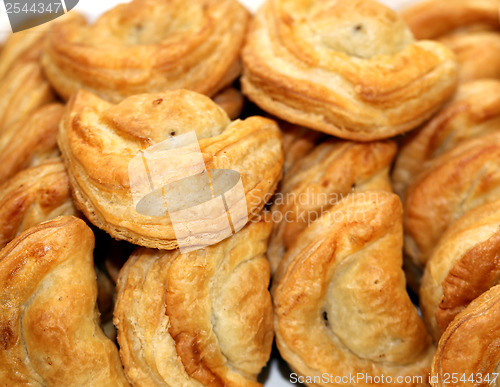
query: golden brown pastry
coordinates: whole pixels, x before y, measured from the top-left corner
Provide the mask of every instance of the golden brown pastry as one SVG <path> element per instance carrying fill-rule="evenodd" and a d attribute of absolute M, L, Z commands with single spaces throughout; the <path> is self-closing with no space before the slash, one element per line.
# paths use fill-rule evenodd
<path fill-rule="evenodd" d="M 35 61 L 28 61 L 26 62 L 17 64 L 9 71 L 9 75 L 0 80 L 0 136 L 2 136 L 5 129 L 20 119 L 24 118 L 29 114 L 33 112 L 41 106 L 53 101 L 54 97 L 53 93 L 49 84 L 42 73 L 40 65 Z"/>
<path fill-rule="evenodd" d="M 41 57 L 43 49 L 43 44 L 48 31 L 54 24 L 74 18 L 77 14 L 73 11 L 57 17 L 57 19 L 26 30 L 16 32 L 10 35 L 6 40 L 0 54 L 0 79 L 4 78 L 10 70 L 18 64 L 33 61 L 38 62 Z"/>
<path fill-rule="evenodd" d="M 273 339 L 271 298 L 268 289 L 270 274 L 268 262 L 265 255 L 271 224 L 263 220 L 250 223 L 238 233 L 216 245 L 186 254 L 180 254 L 178 250 L 169 252 L 142 248 L 134 252 L 121 271 L 117 286 L 118 297 L 113 320 L 117 326 L 121 357 L 129 380 L 135 386 L 259 386 L 255 378 L 269 358 Z"/>
<path fill-rule="evenodd" d="M 57 135 L 59 122 L 62 116 L 64 108 L 63 105 L 54 103 L 43 106 L 39 108 L 27 116 L 21 118 L 13 124 L 3 130 L 0 134 L 0 179 L 0 185 L 13 176 L 22 169 L 38 165 L 45 160 L 59 156 L 60 152 L 57 146 Z"/>
<path fill-rule="evenodd" d="M 213 98 L 214 102 L 224 109 L 228 115 L 230 119 L 234 120 L 239 118 L 243 108 L 244 102 L 244 98 L 240 91 L 232 87 L 228 87 L 217 94 Z"/>
<path fill-rule="evenodd" d="M 500 80 L 476 80 L 461 85 L 452 101 L 439 112 L 436 116 L 420 129 L 412 133 L 402 145 L 392 174 L 394 190 L 402 198 L 407 188 L 426 167 L 429 161 L 463 141 L 497 131 L 500 126 Z"/>
<path fill-rule="evenodd" d="M 478 31 L 480 32 L 463 33 L 459 33 L 447 35 L 438 40 L 455 53 L 459 67 L 459 77 L 461 82 L 467 82 L 475 79 L 490 78 L 500 79 L 500 33 L 496 31 Z"/>
<path fill-rule="evenodd" d="M 333 382 L 309 383 L 310 386 L 354 385 L 365 386 L 378 384 L 365 379 L 353 384 L 349 380 L 349 375 L 384 376 L 387 384 L 393 383 L 402 386 L 425 386 L 434 350 L 427 332 L 405 289 L 405 278 L 402 269 L 402 210 L 400 201 L 395 194 L 380 191 L 374 192 L 353 193 L 342 200 L 300 234 L 283 259 L 273 282 L 274 322 L 277 345 L 280 353 L 298 375 L 317 377 L 325 374 L 341 377 L 347 376 L 348 382 Z M 418 377 L 405 381 L 404 376 Z"/>
<path fill-rule="evenodd" d="M 246 32 L 249 13 L 235 0 L 135 0 L 118 6 L 103 14 L 93 25 L 88 25 L 82 17 L 55 25 L 52 29 L 46 44 L 43 62 L 45 72 L 55 89 L 64 99 L 68 99 L 82 87 L 111 102 L 118 102 L 134 94 L 159 92 L 169 89 L 188 89 L 212 96 L 229 84 L 238 76 L 240 69 L 238 56 Z"/>
<path fill-rule="evenodd" d="M 183 90 L 133 96 L 115 106 L 82 89 L 69 103 L 61 124 L 58 141 L 68 169 L 70 182 L 77 205 L 89 220 L 115 238 L 148 247 L 171 249 L 181 246 L 200 247 L 212 243 L 212 236 L 226 235 L 242 227 L 250 216 L 256 215 L 265 204 L 265 199 L 274 191 L 281 176 L 283 157 L 280 132 L 275 122 L 261 117 L 252 117 L 245 120 L 231 122 L 224 111 L 207 97 L 194 92 Z M 220 197 L 223 190 L 228 210 L 219 212 L 219 200 L 208 190 L 213 188 Z M 201 203 L 210 206 L 191 212 L 187 209 Z M 185 145 L 182 141 L 195 135 L 198 141 Z M 212 185 L 203 182 L 208 170 L 212 177 Z M 224 173 L 218 174 L 214 170 L 232 170 L 228 178 Z M 231 230 L 228 226 L 227 212 L 231 214 Z M 136 192 L 144 193 L 138 202 Z M 134 179 L 131 185 L 130 176 Z"/>
<path fill-rule="evenodd" d="M 414 35 L 418 39 L 435 39 L 451 32 L 459 30 L 475 29 L 479 26 L 483 29 L 500 29 L 499 12 L 500 4 L 500 0 L 455 0 L 451 1 L 445 0 L 428 0 L 424 1 L 420 1 L 402 11 L 402 17 Z"/>
<path fill-rule="evenodd" d="M 483 204 L 500 198 L 500 134 L 499 132 L 462 142 L 447 152 L 434 159 L 407 190 L 405 201 L 405 250 L 415 265 L 422 267 L 426 264 L 432 251 L 450 224 L 460 218 L 464 213 Z"/>
<path fill-rule="evenodd" d="M 500 348 L 498 344 L 500 337 L 500 286 L 495 286 L 470 303 L 468 307 L 459 314 L 448 327 L 441 339 L 433 363 L 432 370 L 431 383 L 433 387 L 450 386 L 500 386 L 498 374 L 500 359 Z"/>
<path fill-rule="evenodd" d="M 18 234 L 42 222 L 64 215 L 76 215 L 77 211 L 72 200 L 67 173 L 61 159 L 49 160 L 41 165 L 24 170 L 20 172 L 0 186 L 0 248 L 2 248 Z"/>
<path fill-rule="evenodd" d="M 94 245 L 94 238 L 91 230 L 82 220 L 72 217 L 61 217 L 32 228 L 22 234 L 0 251 L 0 282 L 2 286 L 0 291 L 2 302 L 0 306 L 0 379 L 4 385 L 11 386 L 124 386 L 128 385 L 122 369 L 117 348 L 110 340 L 105 337 L 99 326 L 99 315 L 96 307 L 97 289 L 92 252 Z"/>
<path fill-rule="evenodd" d="M 500 250 L 500 199 L 477 208 L 465 214 L 448 229 L 439 242 L 426 266 L 420 290 L 420 304 L 423 316 L 436 342 L 457 314 L 467 307 L 470 302 L 493 286 L 498 284 L 500 276 L 500 263 L 498 259 Z"/>
<path fill-rule="evenodd" d="M 284 121 L 279 121 L 278 123 L 282 131 L 283 138 L 284 158 L 283 172 L 286 174 L 294 164 L 306 156 L 320 143 L 325 140 L 326 136 L 319 132 L 311 130 L 301 126 L 291 124 Z"/>
<path fill-rule="evenodd" d="M 312 1 L 268 0 L 252 22 L 242 54 L 244 68 L 242 80 L 243 92 L 261 108 L 285 120 L 346 139 L 365 141 L 388 138 L 414 128 L 429 118 L 454 92 L 457 79 L 457 66 L 451 52 L 439 43 L 427 41 L 415 42 L 411 33 L 397 13 L 372 0 L 316 0 Z"/>
<path fill-rule="evenodd" d="M 319 217 L 338 201 L 352 192 L 357 192 L 373 190 L 381 190 L 392 191 L 389 176 L 389 170 L 397 149 L 396 144 L 390 141 L 381 142 L 361 143 L 331 139 L 319 145 L 303 159 L 296 162 L 292 168 L 286 173 L 280 185 L 280 190 L 275 196 L 271 211 L 274 224 L 273 232 L 269 244 L 268 254 L 273 274 L 287 249 L 294 243 L 298 236 L 308 225 Z"/>

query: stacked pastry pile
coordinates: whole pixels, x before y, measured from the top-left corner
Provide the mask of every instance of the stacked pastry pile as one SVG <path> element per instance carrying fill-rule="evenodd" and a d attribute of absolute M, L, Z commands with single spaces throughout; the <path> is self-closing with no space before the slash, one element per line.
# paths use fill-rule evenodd
<path fill-rule="evenodd" d="M 7 386 L 259 386 L 257 377 L 269 359 L 274 336 L 281 356 L 307 385 L 443 385 L 449 373 L 467 376 L 453 385 L 478 385 L 492 379 L 500 361 L 498 322 L 500 227 L 500 81 L 488 79 L 500 72 L 492 61 L 461 55 L 458 47 L 475 38 L 486 44 L 497 39 L 499 0 L 447 2 L 432 0 L 405 11 L 403 16 L 372 0 L 267 0 L 253 18 L 236 0 L 134 0 L 111 9 L 91 25 L 79 14 L 70 14 L 33 30 L 11 36 L 0 53 L 0 157 L 3 167 L 0 173 L 0 381 Z M 407 280 L 420 294 L 421 318 L 406 289 Z M 254 105 L 244 109 L 239 88 Z"/>

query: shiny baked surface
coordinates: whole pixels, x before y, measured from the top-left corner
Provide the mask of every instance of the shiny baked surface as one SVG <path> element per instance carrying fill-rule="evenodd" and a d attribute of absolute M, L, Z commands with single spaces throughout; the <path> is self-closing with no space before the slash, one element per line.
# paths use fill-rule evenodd
<path fill-rule="evenodd" d="M 458 383 L 464 386 L 487 385 L 499 386 L 498 375 L 498 365 L 500 361 L 500 352 L 496 344 L 499 340 L 500 286 L 495 286 L 477 298 L 453 320 L 441 338 L 432 367 L 432 374 L 437 376 L 432 384 L 435 387 L 446 386 L 445 377 L 447 373 L 455 373 L 468 376 L 468 381 Z M 470 375 L 475 376 L 469 381 Z"/>
<path fill-rule="evenodd" d="M 242 80 L 243 92 L 263 109 L 288 121 L 346 139 L 366 141 L 387 138 L 414 128 L 431 116 L 454 92 L 457 68 L 451 52 L 439 43 L 414 40 L 411 33 L 397 13 L 371 0 L 311 1 L 269 0 L 258 12 L 251 25 L 242 54 L 244 69 Z"/>
<path fill-rule="evenodd" d="M 64 215 L 77 215 L 77 211 L 71 196 L 68 177 L 65 167 L 60 159 L 51 159 L 35 167 L 29 168 L 18 173 L 0 186 L 0 248 L 2 248 L 16 236 L 22 232 L 45 221 Z"/>
<path fill-rule="evenodd" d="M 379 191 L 370 191 L 350 194 L 301 233 L 281 262 L 273 281 L 274 321 L 277 344 L 282 356 L 299 375 L 354 375 L 358 373 L 396 377 L 403 375 L 424 376 L 422 386 L 429 371 L 434 350 L 424 325 L 406 292 L 404 274 L 402 270 L 402 209 L 400 201 L 395 194 Z M 404 385 L 419 385 L 413 378 L 412 382 Z"/>
<path fill-rule="evenodd" d="M 235 0 L 191 0 L 187 2 L 182 0 L 135 0 L 129 3 L 121 4 L 104 13 L 93 25 L 88 25 L 82 17 L 60 23 L 53 28 L 46 44 L 43 60 L 44 70 L 56 90 L 64 99 L 68 99 L 82 87 L 108 101 L 117 102 L 135 94 L 159 92 L 170 89 L 188 89 L 212 96 L 229 84 L 239 75 L 240 68 L 238 58 L 250 15 L 246 9 Z"/>
<path fill-rule="evenodd" d="M 271 224 L 263 220 L 251 222 L 238 233 L 216 245 L 182 255 L 178 251 L 162 251 L 142 248 L 135 251 L 121 270 L 117 285 L 118 299 L 114 315 L 121 355 L 127 376 L 134 385 L 163 386 L 224 386 L 261 386 L 256 380 L 258 374 L 269 358 L 273 339 L 271 298 L 268 289 L 270 275 L 269 264 L 265 256 Z"/>
<path fill-rule="evenodd" d="M 99 315 L 96 307 L 97 289 L 93 259 L 94 235 L 84 221 L 73 217 L 61 217 L 34 227 L 20 235 L 0 251 L 0 277 L 2 285 L 0 292 L 0 323 L 2 339 L 0 350 L 0 380 L 7 385 L 60 386 L 129 386 L 123 373 L 117 348 L 114 343 L 105 337 L 99 325 Z"/>
<path fill-rule="evenodd" d="M 77 206 L 90 221 L 117 239 L 124 239 L 132 243 L 148 247 L 172 249 L 178 246 L 170 216 L 148 216 L 137 211 L 132 196 L 129 175 L 129 163 L 139 152 L 164 141 L 188 133 L 196 133 L 206 169 L 230 169 L 239 173 L 243 184 L 247 211 L 250 217 L 258 213 L 274 190 L 281 176 L 283 157 L 280 131 L 275 122 L 261 117 L 252 117 L 231 122 L 226 113 L 207 97 L 197 93 L 183 90 L 133 96 L 116 105 L 111 104 L 82 89 L 69 103 L 61 124 L 58 142 L 66 163 Z M 165 158 L 165 170 L 181 174 L 196 168 L 196 153 L 188 153 L 177 165 Z M 225 213 L 209 225 L 215 233 L 224 227 L 228 217 Z M 193 231 L 193 245 L 203 243 L 204 233 L 197 234 Z M 198 186 L 187 187 L 186 198 L 197 195 Z"/>

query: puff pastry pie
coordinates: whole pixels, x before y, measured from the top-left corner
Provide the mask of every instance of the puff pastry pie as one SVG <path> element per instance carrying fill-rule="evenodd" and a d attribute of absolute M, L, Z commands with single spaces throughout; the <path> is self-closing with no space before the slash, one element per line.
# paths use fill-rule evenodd
<path fill-rule="evenodd" d="M 241 178 L 243 197 L 229 198 L 228 211 L 236 214 L 232 220 L 234 226 L 257 214 L 274 191 L 281 176 L 283 157 L 280 131 L 275 122 L 261 117 L 250 117 L 245 120 L 231 122 L 224 111 L 206 96 L 190 91 L 183 90 L 133 96 L 115 106 L 82 89 L 69 103 L 61 123 L 58 142 L 68 168 L 70 182 L 77 205 L 89 220 L 115 238 L 148 247 L 167 249 L 177 248 L 179 239 L 186 245 L 195 247 L 206 245 L 207 232 L 213 235 L 227 231 L 227 213 L 218 214 L 213 207 L 191 220 L 176 220 L 178 226 L 190 232 L 180 239 L 172 225 L 172 207 L 177 213 L 192 203 L 202 199 L 201 191 L 213 186 L 185 179 L 186 176 L 205 177 L 206 171 L 230 169 Z M 152 163 L 147 162 L 148 168 L 152 165 L 166 184 L 155 184 L 153 193 L 162 199 L 150 205 L 148 194 L 135 205 L 129 174 L 139 180 L 143 176 L 128 173 L 132 161 L 143 157 L 145 150 L 151 157 Z M 198 140 L 195 144 L 181 145 L 172 153 L 163 149 L 183 141 L 186 135 L 195 135 Z M 212 183 L 220 188 L 232 182 L 215 174 Z M 174 197 L 167 206 L 170 210 L 165 213 L 164 201 L 168 194 Z M 148 176 L 152 178 L 157 174 L 148 169 Z M 140 183 L 149 184 L 145 177 Z M 200 151 L 203 159 L 199 160 Z"/>
<path fill-rule="evenodd" d="M 497 131 L 500 124 L 500 80 L 478 80 L 461 84 L 453 100 L 424 126 L 411 134 L 401 147 L 392 174 L 394 190 L 402 197 L 408 187 L 425 168 L 429 161 L 465 140 L 477 137 Z"/>
<path fill-rule="evenodd" d="M 60 153 L 57 146 L 57 139 L 58 126 L 64 110 L 63 105 L 59 104 L 49 104 L 38 109 L 28 116 L 19 120 L 3 130 L 0 134 L 0 166 L 0 185 L 19 171 L 26 168 L 38 165 L 45 160 L 59 156 Z"/>
<path fill-rule="evenodd" d="M 88 25 L 82 17 L 54 25 L 47 41 L 43 58 L 43 66 L 48 78 L 58 93 L 66 100 L 82 87 L 111 102 L 118 102 L 134 94 L 159 92 L 169 89 L 188 89 L 212 96 L 229 84 L 239 75 L 240 67 L 238 56 L 246 32 L 249 13 L 235 0 L 135 0 L 129 3 L 119 5 L 102 15 L 93 25 Z"/>
<path fill-rule="evenodd" d="M 376 190 L 392 191 L 389 176 L 389 170 L 397 149 L 396 144 L 390 141 L 383 141 L 367 143 L 360 143 L 331 139 L 320 144 L 308 155 L 294 165 L 284 177 L 280 185 L 280 192 L 276 194 L 271 210 L 275 226 L 269 244 L 268 254 L 273 274 L 287 249 L 294 243 L 297 237 L 308 225 L 319 217 L 343 197 L 353 192 Z"/>
<path fill-rule="evenodd" d="M 434 387 L 449 386 L 451 381 L 445 376 L 456 374 L 458 379 L 465 375 L 467 382 L 460 381 L 454 385 L 467 386 L 499 386 L 498 375 L 498 369 L 500 361 L 500 351 L 497 343 L 500 339 L 500 286 L 495 286 L 470 303 L 468 307 L 457 316 L 449 326 L 441 338 L 432 366 L 432 375 L 431 382 Z"/>
<path fill-rule="evenodd" d="M 433 335 L 436 342 L 447 327 L 458 313 L 462 311 L 470 302 L 493 286 L 498 284 L 498 279 L 500 275 L 500 264 L 498 260 L 500 248 L 500 199 L 468 212 L 452 225 L 443 236 L 426 266 L 420 289 L 420 302 L 422 313 Z"/>
<path fill-rule="evenodd" d="M 127 376 L 134 386 L 261 386 L 255 379 L 269 358 L 273 339 L 271 298 L 268 289 L 270 274 L 268 262 L 265 255 L 271 224 L 262 220 L 250 223 L 238 233 L 218 244 L 185 254 L 175 251 L 162 251 L 142 248 L 134 252 L 121 271 L 117 285 L 118 297 L 114 315 L 115 324 L 118 328 L 118 341 L 120 345 L 120 352 Z"/>
<path fill-rule="evenodd" d="M 433 249 L 450 224 L 461 217 L 466 212 L 483 204 L 500 198 L 500 133 L 497 132 L 460 143 L 449 151 L 434 159 L 425 170 L 408 189 L 405 200 L 405 251 L 416 266 L 424 266 L 427 262 Z"/>
<path fill-rule="evenodd" d="M 398 376 L 421 376 L 422 380 L 397 384 L 404 386 L 425 385 L 434 350 L 424 324 L 421 320 L 405 289 L 405 277 L 401 268 L 403 239 L 401 218 L 402 214 L 401 204 L 396 194 L 379 191 L 375 192 L 353 193 L 342 200 L 300 234 L 283 259 L 273 282 L 274 322 L 277 345 L 282 356 L 297 374 L 312 377 L 326 374 L 338 376 L 362 374 L 391 377 L 394 384 Z M 315 386 L 340 385 L 340 383 L 316 383 Z M 359 386 L 374 385 L 369 382 L 359 382 Z"/>
<path fill-rule="evenodd" d="M 268 0 L 253 20 L 242 54 L 244 68 L 242 80 L 243 93 L 263 109 L 285 120 L 346 139 L 365 141 L 387 138 L 414 128 L 431 116 L 454 92 L 457 78 L 457 66 L 452 53 L 441 44 L 429 41 L 417 42 L 398 14 L 373 0 L 316 0 L 312 1 Z"/>
<path fill-rule="evenodd" d="M 72 201 L 67 173 L 61 159 L 47 161 L 38 166 L 27 169 L 20 172 L 0 186 L 0 248 L 2 248 L 18 234 L 42 222 L 64 215 L 76 215 L 77 211 Z"/>
<path fill-rule="evenodd" d="M 0 282 L 2 286 L 0 291 L 2 302 L 0 306 L 0 379 L 3 384 L 10 386 L 28 385 L 33 386 L 128 386 L 120 361 L 118 351 L 113 342 L 105 337 L 99 326 L 99 315 L 96 307 L 97 289 L 92 252 L 94 245 L 94 236 L 84 221 L 73 217 L 61 217 L 28 229 L 0 251 Z"/>

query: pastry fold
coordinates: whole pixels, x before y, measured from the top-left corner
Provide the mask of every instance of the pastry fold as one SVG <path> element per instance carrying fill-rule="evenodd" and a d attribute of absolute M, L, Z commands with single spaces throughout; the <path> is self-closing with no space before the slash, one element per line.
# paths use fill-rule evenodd
<path fill-rule="evenodd" d="M 449 376 L 455 376 L 458 382 L 453 385 L 466 386 L 479 386 L 498 385 L 498 367 L 500 360 L 500 352 L 498 344 L 500 337 L 500 286 L 495 286 L 470 303 L 468 307 L 459 314 L 448 327 L 441 339 L 433 362 L 431 382 L 433 387 L 449 386 L 453 382 Z M 465 381 L 459 379 L 465 376 Z"/>
<path fill-rule="evenodd" d="M 423 316 L 436 342 L 458 313 L 465 309 L 470 302 L 492 287 L 498 284 L 500 275 L 500 264 L 498 260 L 500 249 L 500 199 L 479 207 L 463 215 L 460 219 L 450 226 L 439 242 L 426 266 L 420 289 L 420 304 Z"/>
<path fill-rule="evenodd" d="M 0 185 L 10 178 L 18 172 L 26 168 L 35 166 L 46 160 L 59 156 L 60 152 L 57 146 L 57 137 L 59 122 L 62 116 L 64 110 L 63 105 L 54 103 L 43 106 L 34 111 L 26 117 L 22 117 L 16 122 L 3 130 L 0 134 L 0 164 L 2 167 L 0 170 Z"/>
<path fill-rule="evenodd" d="M 496 30 L 500 29 L 499 12 L 500 0 L 456 0 L 452 1 L 444 0 L 428 0 L 421 1 L 407 8 L 401 13 L 404 20 L 409 27 L 416 39 L 435 39 L 452 32 L 459 30 L 470 30 L 483 29 Z"/>
<path fill-rule="evenodd" d="M 500 197 L 500 133 L 496 132 L 463 142 L 434 159 L 412 184 L 406 192 L 404 221 L 405 227 L 405 251 L 412 260 L 414 265 L 422 267 L 427 263 L 434 248 L 449 225 L 458 219 L 468 211 L 481 205 L 495 200 Z"/>
<path fill-rule="evenodd" d="M 287 249 L 293 244 L 298 236 L 305 228 L 333 206 L 344 197 L 353 192 L 376 190 L 392 191 L 389 175 L 389 171 L 397 149 L 396 144 L 390 141 L 363 143 L 331 139 L 323 142 L 302 159 L 296 162 L 286 174 L 280 184 L 280 189 L 275 195 L 271 210 L 274 226 L 269 245 L 268 254 L 273 274 Z"/>
<path fill-rule="evenodd" d="M 415 128 L 431 116 L 453 94 L 457 80 L 457 65 L 451 52 L 441 44 L 429 41 L 415 41 L 399 14 L 372 0 L 312 0 L 306 1 L 268 0 L 258 12 L 251 24 L 242 55 L 244 70 L 241 82 L 244 94 L 266 111 L 287 121 L 350 140 L 367 141 L 388 138 Z"/>
<path fill-rule="evenodd" d="M 0 282 L 2 286 L 0 291 L 2 302 L 0 306 L 0 379 L 5 385 L 14 386 L 28 385 L 33 386 L 129 386 L 124 375 L 117 348 L 102 332 L 99 325 L 99 315 L 96 307 L 97 287 L 93 259 L 94 235 L 84 221 L 73 217 L 60 217 L 30 229 L 17 237 L 0 252 Z"/>
<path fill-rule="evenodd" d="M 247 219 L 257 215 L 275 189 L 281 176 L 283 157 L 280 130 L 274 121 L 259 116 L 231 122 L 224 111 L 206 96 L 193 92 L 184 90 L 132 96 L 115 106 L 82 89 L 69 103 L 61 123 L 58 142 L 68 169 L 71 185 L 77 206 L 91 222 L 117 239 L 123 239 L 135 244 L 153 248 L 172 249 L 179 246 L 179 240 L 192 247 L 207 245 L 207 235 L 218 235 L 227 232 L 227 213 L 218 214 L 216 206 L 205 209 L 189 219 L 175 220 L 176 230 L 171 219 L 173 212 L 179 213 L 190 207 L 193 202 L 198 205 L 204 194 L 210 196 L 210 191 L 217 182 L 219 191 L 230 183 L 231 179 L 211 173 L 215 170 L 230 170 L 231 176 L 239 176 L 242 186 L 241 195 L 226 197 L 234 228 L 237 224 L 244 225 Z M 151 189 L 152 201 L 135 201 L 137 188 L 148 188 L 150 183 L 140 172 L 145 151 L 151 156 L 148 169 L 142 172 L 153 179 L 159 176 L 163 181 Z M 214 185 L 202 184 L 208 169 Z M 185 136 L 196 136 L 193 144 L 183 145 Z M 176 233 L 179 229 L 188 230 L 190 234 L 180 239 Z M 188 176 L 201 179 L 189 181 Z M 164 205 L 170 195 L 175 197 Z M 134 180 L 137 184 L 131 184 L 131 175 Z"/>
<path fill-rule="evenodd" d="M 435 116 L 421 128 L 412 133 L 401 145 L 392 174 L 393 185 L 395 192 L 403 198 L 408 187 L 428 165 L 433 159 L 451 149 L 463 141 L 475 138 L 498 131 L 500 124 L 500 80 L 487 79 L 468 82 L 460 85 L 456 94 L 450 102 Z"/>
<path fill-rule="evenodd" d="M 114 322 L 118 329 L 118 340 L 125 371 L 132 384 L 139 386 L 261 386 L 256 379 L 258 374 L 269 358 L 273 339 L 271 298 L 268 289 L 270 274 L 268 262 L 265 255 L 271 224 L 263 219 L 250 223 L 238 233 L 216 245 L 185 254 L 175 251 L 164 251 L 141 248 L 135 251 L 120 272 L 117 287 L 118 297 L 114 314 Z"/>
<path fill-rule="evenodd" d="M 211 96 L 232 82 L 240 73 L 239 55 L 250 15 L 246 9 L 235 0 L 135 0 L 129 3 L 118 5 L 100 17 L 94 24 L 90 25 L 81 17 L 57 24 L 52 29 L 45 46 L 43 64 L 46 75 L 55 89 L 64 99 L 68 99 L 82 87 L 110 102 L 118 102 L 133 94 L 152 93 L 173 89 L 189 89 Z"/>
<path fill-rule="evenodd" d="M 72 200 L 67 173 L 61 159 L 53 159 L 45 162 L 35 167 L 29 168 L 20 172 L 0 186 L 0 248 L 2 248 L 18 234 L 42 222 L 64 215 L 78 215 Z"/>
<path fill-rule="evenodd" d="M 407 293 L 404 274 L 402 268 L 402 205 L 395 194 L 380 191 L 374 192 L 353 193 L 340 201 L 299 235 L 281 262 L 273 282 L 274 322 L 277 346 L 281 354 L 295 372 L 300 375 L 319 378 L 323 375 L 345 376 L 361 374 L 365 375 L 391 377 L 393 383 L 407 386 L 426 385 L 434 349 L 427 331 Z M 354 385 L 323 381 L 309 384 L 315 386 Z M 374 385 L 372 381 L 358 381 L 358 386 Z M 417 378 L 404 379 L 407 374 Z"/>

